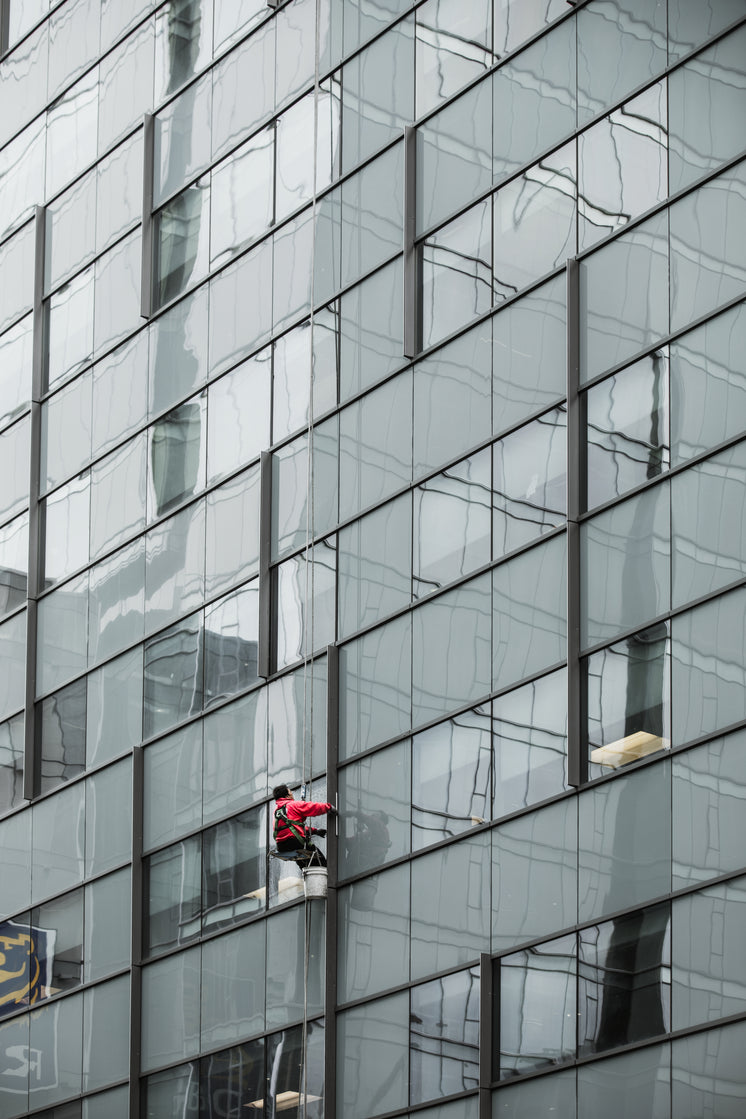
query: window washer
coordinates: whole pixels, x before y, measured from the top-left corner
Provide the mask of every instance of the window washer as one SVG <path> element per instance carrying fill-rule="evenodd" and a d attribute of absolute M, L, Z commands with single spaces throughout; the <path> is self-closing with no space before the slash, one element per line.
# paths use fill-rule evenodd
<path fill-rule="evenodd" d="M 306 822 L 309 817 L 327 814 L 336 814 L 336 810 L 331 803 L 299 801 L 295 800 L 287 785 L 278 785 L 273 790 L 273 796 L 276 802 L 273 833 L 278 853 L 284 857 L 294 857 L 300 865 L 326 866 L 326 861 L 323 855 L 310 840 L 311 835 L 326 836 L 326 829 L 311 828 Z"/>

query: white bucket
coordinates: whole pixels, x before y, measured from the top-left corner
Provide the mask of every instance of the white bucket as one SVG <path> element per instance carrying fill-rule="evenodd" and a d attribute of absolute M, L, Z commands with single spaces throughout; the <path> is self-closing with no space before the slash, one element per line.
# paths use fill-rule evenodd
<path fill-rule="evenodd" d="M 303 870 L 305 890 L 305 895 L 307 899 L 325 899 L 327 896 L 327 869 L 324 867 L 309 867 Z"/>

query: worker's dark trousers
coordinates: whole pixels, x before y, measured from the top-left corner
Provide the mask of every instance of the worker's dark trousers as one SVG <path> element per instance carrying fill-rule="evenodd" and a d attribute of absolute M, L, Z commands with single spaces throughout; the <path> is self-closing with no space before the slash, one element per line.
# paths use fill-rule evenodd
<path fill-rule="evenodd" d="M 283 854 L 287 854 L 297 852 L 300 862 L 304 865 L 313 865 L 325 867 L 327 864 L 324 855 L 312 843 L 304 847 L 299 845 L 295 839 L 287 839 L 282 841 L 277 841 L 277 851 Z"/>

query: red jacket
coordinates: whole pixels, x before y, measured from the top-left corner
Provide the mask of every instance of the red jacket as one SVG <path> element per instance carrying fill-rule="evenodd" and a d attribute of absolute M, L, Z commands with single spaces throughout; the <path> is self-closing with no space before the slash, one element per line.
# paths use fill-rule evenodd
<path fill-rule="evenodd" d="M 326 814 L 333 806 L 328 802 L 323 803 L 294 800 L 282 797 L 277 799 L 275 807 L 284 809 L 285 815 L 303 831 L 305 818 Z M 280 824 L 276 837 L 277 842 L 295 838 L 292 831 L 286 825 Z"/>

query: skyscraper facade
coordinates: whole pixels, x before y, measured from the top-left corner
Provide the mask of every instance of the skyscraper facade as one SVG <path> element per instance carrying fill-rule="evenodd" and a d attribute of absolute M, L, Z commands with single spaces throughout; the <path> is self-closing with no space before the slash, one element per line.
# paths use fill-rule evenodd
<path fill-rule="evenodd" d="M 746 0 L 0 0 L 0 1119 L 237 1119 L 257 1115 L 300 1119 L 744 1119 L 746 1078 Z M 329 896 L 305 899 L 300 869 L 272 856 L 273 786 L 286 783 L 303 798 L 339 803 L 328 823 Z"/>

